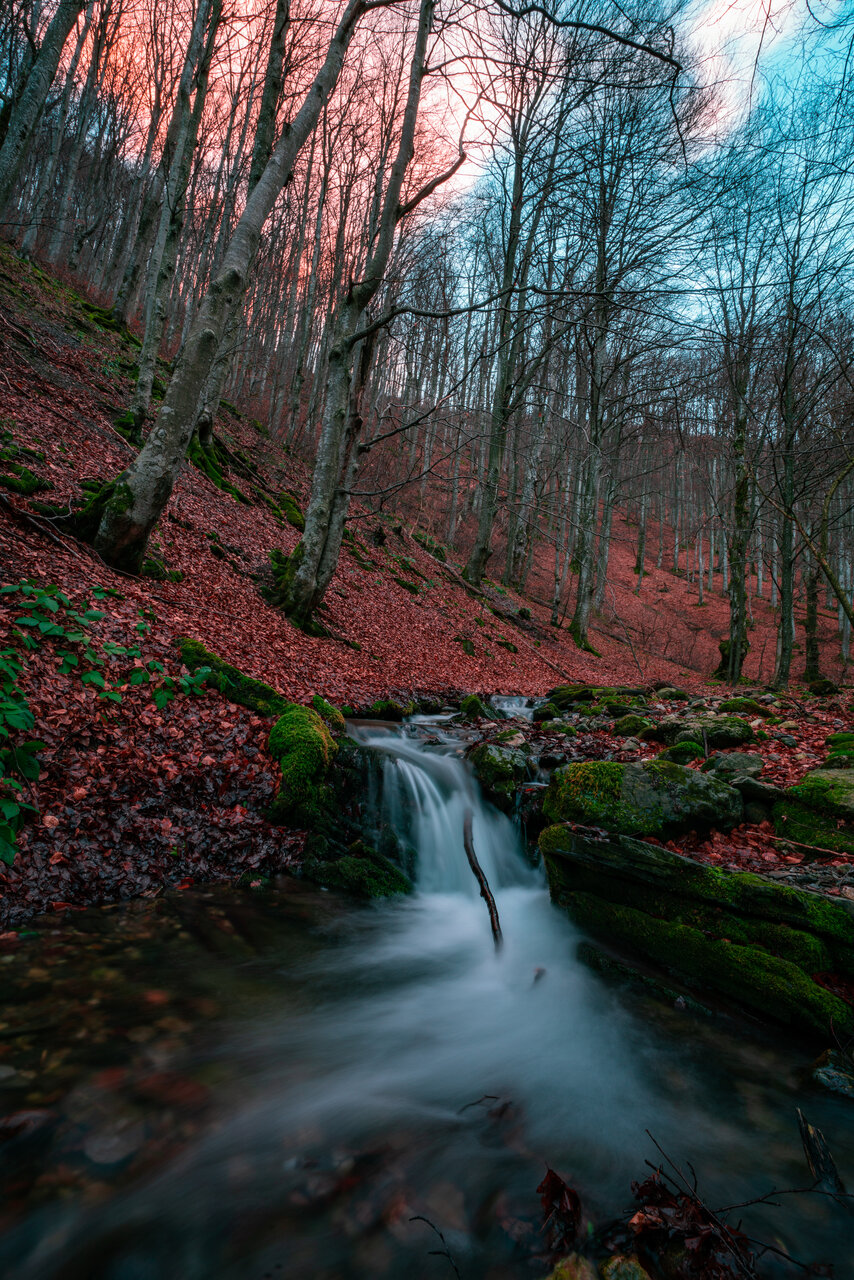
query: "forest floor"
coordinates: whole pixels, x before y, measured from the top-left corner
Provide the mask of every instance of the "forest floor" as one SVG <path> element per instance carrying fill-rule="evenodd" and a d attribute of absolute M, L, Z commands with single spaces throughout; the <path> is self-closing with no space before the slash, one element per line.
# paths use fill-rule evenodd
<path fill-rule="evenodd" d="M 130 402 L 136 347 L 75 290 L 0 246 L 0 458 L 13 458 L 41 483 L 31 495 L 0 488 L 0 560 L 5 584 L 56 585 L 78 611 L 97 608 L 86 625 L 103 679 L 85 682 L 65 664 L 50 636 L 26 658 L 20 683 L 34 716 L 42 773 L 25 785 L 34 813 L 19 835 L 19 854 L 12 868 L 0 867 L 0 925 L 15 926 L 35 912 L 160 891 L 160 886 L 284 870 L 297 864 L 301 839 L 258 816 L 276 791 L 278 770 L 266 751 L 267 721 L 220 699 L 183 693 L 178 637 L 191 636 L 225 660 L 298 702 L 316 695 L 358 708 L 378 697 L 454 697 L 473 692 L 537 696 L 567 680 L 607 684 L 664 682 L 702 693 L 727 625 L 728 602 L 717 591 L 698 609 L 696 589 L 683 576 L 651 566 L 640 597 L 635 597 L 633 530 L 619 518 L 609 566 L 608 602 L 592 636 L 601 656 L 579 652 L 565 630 L 549 627 L 549 551 L 537 556 L 526 597 L 489 583 L 483 596 L 473 596 L 459 577 L 460 561 L 450 549 L 432 555 L 402 518 L 357 507 L 323 615 L 329 638 L 307 637 L 262 598 L 272 549 L 292 550 L 299 532 L 280 517 L 286 490 L 305 506 L 309 473 L 257 420 L 227 407 L 216 426 L 235 463 L 226 492 L 193 465 L 186 465 L 155 536 L 153 551 L 176 580 L 118 575 L 35 508 L 41 498 L 60 505 L 80 500 L 86 482 L 112 478 L 134 454 L 112 422 Z M 845 696 L 806 705 L 798 694 L 803 719 L 790 747 L 774 743 L 773 781 L 794 781 L 820 759 L 823 737 L 852 719 Z M 767 601 L 755 601 L 748 674 L 769 676 L 776 618 Z M 822 657 L 827 674 L 840 677 L 835 617 L 821 614 Z M 22 596 L 9 594 L 0 613 L 0 649 L 12 645 Z M 175 681 L 175 695 L 152 699 L 152 686 Z M 139 684 L 132 673 L 144 667 L 158 676 Z"/>

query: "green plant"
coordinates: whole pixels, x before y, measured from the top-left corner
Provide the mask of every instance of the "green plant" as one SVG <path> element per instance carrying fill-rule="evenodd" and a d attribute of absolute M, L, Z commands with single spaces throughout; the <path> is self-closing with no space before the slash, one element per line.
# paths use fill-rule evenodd
<path fill-rule="evenodd" d="M 17 681 L 24 667 L 15 650 L 9 648 L 0 651 L 0 861 L 10 866 L 15 856 L 17 834 L 28 810 L 33 812 L 33 806 L 25 803 L 21 797 L 23 788 L 18 776 L 28 781 L 34 781 L 39 775 L 39 764 L 35 753 L 45 745 L 36 739 L 14 740 L 18 733 L 32 731 L 35 723 L 28 701 Z"/>

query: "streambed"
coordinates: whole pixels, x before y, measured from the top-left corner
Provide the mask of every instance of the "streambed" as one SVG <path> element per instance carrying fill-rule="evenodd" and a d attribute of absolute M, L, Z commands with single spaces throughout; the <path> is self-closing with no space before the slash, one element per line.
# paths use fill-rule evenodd
<path fill-rule="evenodd" d="M 775 1187 L 808 1186 L 795 1109 L 825 1131 L 848 1185 L 854 1182 L 854 1106 L 803 1084 L 805 1051 L 605 985 L 575 958 L 579 933 L 549 901 L 542 873 L 529 865 L 511 820 L 482 801 L 460 756 L 461 742 L 439 723 L 362 728 L 358 738 L 383 754 L 383 814 L 418 853 L 418 891 L 412 898 L 359 907 L 300 883 L 263 893 L 190 890 L 160 900 L 86 912 L 9 947 L 1 963 L 8 999 L 0 1031 L 0 1187 L 0 1271 L 8 1277 L 104 1280 L 253 1280 L 257 1276 L 345 1278 L 454 1275 L 430 1222 L 441 1231 L 461 1277 L 545 1276 L 535 1257 L 540 1210 L 535 1190 L 548 1164 L 574 1185 L 597 1224 L 631 1205 L 630 1185 L 658 1155 L 646 1130 L 679 1164 L 692 1163 L 709 1204 L 734 1204 Z M 838 1280 L 853 1275 L 854 1233 L 836 1208 L 817 1196 L 747 1210 L 748 1230 L 808 1260 L 834 1261 Z M 497 955 L 462 845 L 462 816 L 471 808 L 476 850 L 497 899 L 506 944 Z M 764 1275 L 796 1275 L 786 1263 L 767 1260 Z"/>

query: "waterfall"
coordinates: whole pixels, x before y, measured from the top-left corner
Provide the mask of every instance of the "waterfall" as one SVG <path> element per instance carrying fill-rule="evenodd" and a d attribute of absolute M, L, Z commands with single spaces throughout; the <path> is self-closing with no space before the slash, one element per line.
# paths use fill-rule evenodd
<path fill-rule="evenodd" d="M 463 842 L 463 825 L 467 810 L 472 810 L 474 848 L 492 890 L 540 883 L 541 877 L 526 861 L 519 832 L 509 818 L 485 801 L 467 763 L 460 757 L 461 743 L 437 730 L 434 722 L 425 743 L 423 725 L 398 729 L 359 726 L 351 731 L 360 744 L 383 753 L 381 816 L 400 838 L 417 850 L 416 884 L 420 893 L 478 895 L 479 890 L 467 859 Z"/>

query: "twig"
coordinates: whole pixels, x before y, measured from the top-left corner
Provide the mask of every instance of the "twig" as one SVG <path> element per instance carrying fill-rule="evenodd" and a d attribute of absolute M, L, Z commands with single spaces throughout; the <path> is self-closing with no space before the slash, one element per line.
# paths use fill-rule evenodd
<path fill-rule="evenodd" d="M 489 914 L 491 927 L 496 950 L 502 946 L 503 938 L 497 908 L 491 891 L 486 878 L 476 856 L 473 842 L 472 827 L 473 815 L 470 807 L 465 814 L 463 828 L 464 847 L 471 868 L 479 884 L 481 896 L 486 903 Z"/>
<path fill-rule="evenodd" d="M 409 1219 L 410 1222 L 421 1221 L 433 1230 L 439 1238 L 443 1246 L 443 1250 L 430 1250 L 430 1256 L 441 1256 L 446 1258 L 451 1266 L 456 1276 L 461 1280 L 460 1273 L 453 1257 L 448 1247 L 443 1234 L 435 1224 L 425 1217 L 421 1215 L 415 1215 Z"/>
<path fill-rule="evenodd" d="M 781 836 L 773 835 L 768 838 L 774 841 L 813 851 L 818 852 L 845 859 L 854 860 L 854 855 L 846 853 L 796 841 L 786 836 Z"/>

